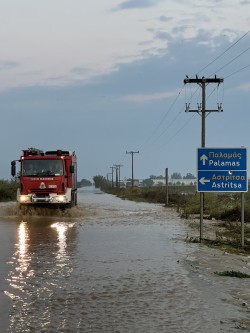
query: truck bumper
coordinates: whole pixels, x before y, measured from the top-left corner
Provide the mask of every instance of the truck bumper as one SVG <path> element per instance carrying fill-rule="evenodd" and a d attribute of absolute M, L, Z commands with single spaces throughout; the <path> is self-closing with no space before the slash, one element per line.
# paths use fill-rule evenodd
<path fill-rule="evenodd" d="M 26 195 L 18 195 L 17 197 L 17 201 L 21 204 L 58 204 L 56 205 L 60 204 L 64 205 L 70 203 L 70 201 L 67 197 L 67 195 L 59 195 L 55 194 L 47 196 L 37 196 L 34 194 L 30 194 Z"/>

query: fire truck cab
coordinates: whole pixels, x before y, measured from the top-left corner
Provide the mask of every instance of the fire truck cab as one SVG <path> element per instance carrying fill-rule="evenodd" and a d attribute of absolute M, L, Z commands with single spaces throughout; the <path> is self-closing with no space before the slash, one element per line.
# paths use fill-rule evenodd
<path fill-rule="evenodd" d="M 17 193 L 17 201 L 22 205 L 36 205 L 45 204 L 64 207 L 71 207 L 77 205 L 77 158 L 74 152 L 66 151 L 62 150 L 44 151 L 34 148 L 28 148 L 27 150 L 23 150 L 23 154 L 19 160 L 15 160 L 11 162 L 11 173 L 14 178 L 16 175 L 16 162 L 20 162 L 20 169 L 18 175 L 20 186 Z"/>

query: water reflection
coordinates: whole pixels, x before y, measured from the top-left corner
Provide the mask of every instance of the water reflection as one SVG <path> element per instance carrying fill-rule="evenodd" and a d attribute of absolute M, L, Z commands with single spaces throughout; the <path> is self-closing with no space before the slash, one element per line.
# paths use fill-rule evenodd
<path fill-rule="evenodd" d="M 56 257 L 57 258 L 59 262 L 65 262 L 68 260 L 67 249 L 67 234 L 68 230 L 74 226 L 74 224 L 67 224 L 59 222 L 58 222 L 51 224 L 51 228 L 57 231 L 58 249 L 58 251 Z"/>
<path fill-rule="evenodd" d="M 29 266 L 30 259 L 31 259 L 28 254 L 27 256 L 29 244 L 29 234 L 28 230 L 27 223 L 22 221 L 19 226 L 18 229 L 18 244 L 17 242 L 18 249 L 17 253 L 19 258 L 19 267 L 17 267 L 17 271 L 19 271 L 21 275 L 22 273 L 27 271 Z"/>
<path fill-rule="evenodd" d="M 8 280 L 10 287 L 14 289 L 14 292 L 5 291 L 5 294 L 13 300 L 21 297 L 18 292 L 22 292 L 25 284 L 25 279 L 33 274 L 33 271 L 28 269 L 29 265 L 31 259 L 29 255 L 27 255 L 29 243 L 29 236 L 28 232 L 27 223 L 22 221 L 19 225 L 17 232 L 17 242 L 16 246 L 17 250 L 12 258 L 11 265 L 15 261 L 17 264 L 14 270 L 10 272 Z"/>
<path fill-rule="evenodd" d="M 19 247 L 20 257 L 23 257 L 25 255 L 27 242 L 28 238 L 27 227 L 26 222 L 21 222 L 18 229 L 19 241 Z"/>
<path fill-rule="evenodd" d="M 16 250 L 8 264 L 10 265 L 9 275 L 7 279 L 9 286 L 4 293 L 12 300 L 13 305 L 10 317 L 9 332 L 13 333 L 22 332 L 31 332 L 36 331 L 37 327 L 46 327 L 51 324 L 51 308 L 54 299 L 59 299 L 61 303 L 64 296 L 59 296 L 62 289 L 68 289 L 63 284 L 64 278 L 68 278 L 71 275 L 72 267 L 70 258 L 74 252 L 76 232 L 75 233 L 74 223 L 60 222 L 48 220 L 37 219 L 32 219 L 32 221 L 21 221 L 18 225 L 15 246 Z"/>

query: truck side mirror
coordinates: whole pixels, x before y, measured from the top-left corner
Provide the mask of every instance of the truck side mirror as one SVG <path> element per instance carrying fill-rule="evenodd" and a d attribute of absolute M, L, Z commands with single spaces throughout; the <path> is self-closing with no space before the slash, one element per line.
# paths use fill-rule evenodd
<path fill-rule="evenodd" d="M 73 173 L 74 173 L 74 165 L 70 165 L 70 172 Z"/>
<path fill-rule="evenodd" d="M 13 161 L 11 163 L 11 174 L 14 178 L 16 175 L 16 163 L 17 162 Z"/>

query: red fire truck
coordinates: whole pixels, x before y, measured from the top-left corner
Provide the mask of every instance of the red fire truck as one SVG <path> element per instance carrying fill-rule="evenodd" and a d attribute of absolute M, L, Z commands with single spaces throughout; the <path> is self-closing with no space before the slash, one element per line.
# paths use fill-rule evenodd
<path fill-rule="evenodd" d="M 61 150 L 49 151 L 44 151 L 34 148 L 28 148 L 27 150 L 23 150 L 23 154 L 20 158 L 20 160 L 15 160 L 11 162 L 11 173 L 14 178 L 16 175 L 16 161 L 20 162 L 20 171 L 18 172 L 18 176 L 20 184 L 17 194 L 17 201 L 22 205 L 35 205 L 46 204 L 63 207 L 71 207 L 77 204 L 77 158 L 74 152 Z"/>

